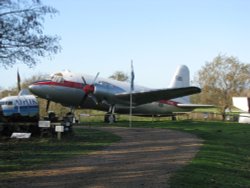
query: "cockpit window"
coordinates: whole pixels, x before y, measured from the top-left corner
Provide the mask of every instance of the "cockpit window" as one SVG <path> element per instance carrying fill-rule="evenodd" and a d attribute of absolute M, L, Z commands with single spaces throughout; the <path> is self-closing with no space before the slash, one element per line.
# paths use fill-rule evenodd
<path fill-rule="evenodd" d="M 5 105 L 13 105 L 13 102 L 11 101 L 7 101 L 6 100 Z"/>
<path fill-rule="evenodd" d="M 51 78 L 52 81 L 55 82 L 61 83 L 64 82 L 63 76 L 62 73 L 56 73 L 52 75 Z"/>

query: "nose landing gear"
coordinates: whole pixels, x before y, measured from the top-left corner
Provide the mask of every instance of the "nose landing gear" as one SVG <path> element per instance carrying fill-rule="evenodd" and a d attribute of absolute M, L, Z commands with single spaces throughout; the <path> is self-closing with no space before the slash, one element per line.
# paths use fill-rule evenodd
<path fill-rule="evenodd" d="M 108 113 L 105 114 L 104 119 L 105 124 L 106 123 L 110 123 L 111 124 L 115 122 L 116 122 L 116 117 L 114 113 L 115 113 L 115 105 L 111 105 L 109 109 Z"/>

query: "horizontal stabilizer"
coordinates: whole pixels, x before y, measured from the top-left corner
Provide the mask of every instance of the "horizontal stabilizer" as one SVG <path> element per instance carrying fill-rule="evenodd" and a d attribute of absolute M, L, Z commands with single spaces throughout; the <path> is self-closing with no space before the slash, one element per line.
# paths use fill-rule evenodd
<path fill-rule="evenodd" d="M 214 108 L 215 106 L 214 105 L 202 104 L 182 104 L 181 103 L 177 104 L 178 107 L 185 108 Z"/>
<path fill-rule="evenodd" d="M 245 112 L 250 112 L 250 98 L 246 97 L 233 97 L 233 105 L 237 108 Z"/>

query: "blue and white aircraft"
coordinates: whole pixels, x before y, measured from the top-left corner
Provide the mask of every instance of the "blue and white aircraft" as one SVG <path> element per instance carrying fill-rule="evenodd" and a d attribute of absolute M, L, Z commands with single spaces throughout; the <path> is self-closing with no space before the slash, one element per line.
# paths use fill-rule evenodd
<path fill-rule="evenodd" d="M 0 100 L 0 120 L 3 122 L 34 122 L 39 120 L 39 107 L 37 99 L 34 95 L 31 95 L 29 91 L 26 89 L 22 89 L 17 96 L 8 96 L 1 99 Z"/>

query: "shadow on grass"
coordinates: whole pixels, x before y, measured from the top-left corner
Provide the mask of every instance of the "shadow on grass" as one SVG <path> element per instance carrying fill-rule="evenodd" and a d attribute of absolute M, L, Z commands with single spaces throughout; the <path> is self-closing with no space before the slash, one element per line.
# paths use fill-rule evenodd
<path fill-rule="evenodd" d="M 196 122 L 188 120 L 183 121 L 149 122 L 133 122 L 133 127 L 146 127 L 165 128 L 188 132 L 196 135 L 204 140 L 202 148 L 190 164 L 178 172 L 170 179 L 171 183 L 171 187 L 177 188 L 190 187 L 229 187 L 250 187 L 250 126 L 245 124 L 241 124 L 229 122 L 210 122 L 204 121 Z M 127 123 L 123 122 L 120 126 L 127 126 Z"/>
<path fill-rule="evenodd" d="M 110 133 L 92 129 L 86 129 L 74 128 L 74 136 L 63 136 L 61 141 L 59 141 L 55 138 L 32 138 L 28 140 L 6 139 L 2 139 L 0 142 L 0 174 L 2 175 L 8 172 L 20 170 L 26 170 L 36 168 L 45 164 L 75 156 L 88 153 L 89 152 L 101 149 L 104 147 L 109 145 L 113 142 L 119 141 L 120 137 L 117 136 Z"/>

